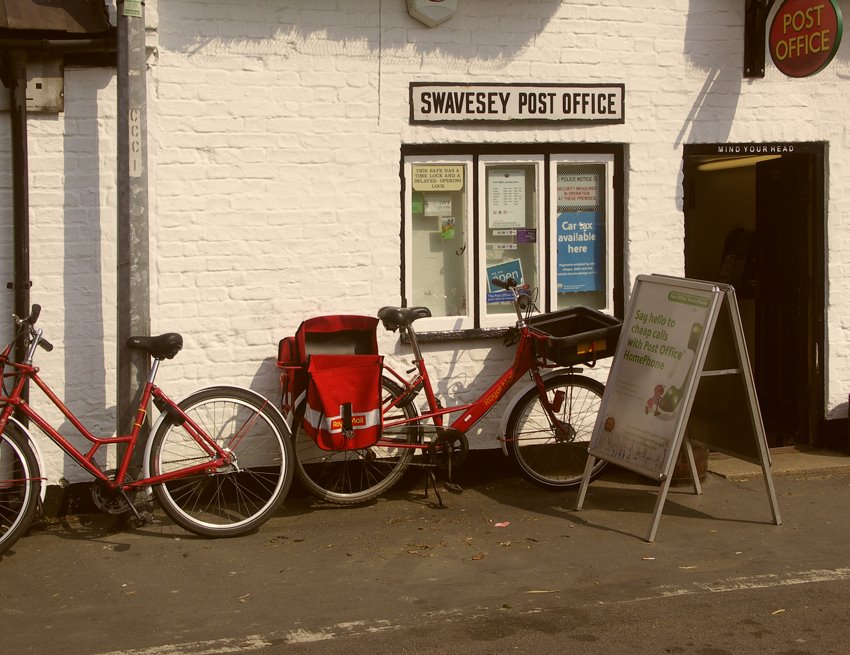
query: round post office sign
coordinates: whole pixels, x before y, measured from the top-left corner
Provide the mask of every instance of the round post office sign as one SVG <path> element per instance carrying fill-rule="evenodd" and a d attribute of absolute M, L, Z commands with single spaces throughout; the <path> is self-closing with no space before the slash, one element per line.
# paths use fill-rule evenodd
<path fill-rule="evenodd" d="M 841 12 L 835 0 L 785 0 L 776 12 L 772 21 L 769 34 L 769 49 L 772 60 L 781 72 L 790 77 L 805 77 L 815 74 L 827 66 L 837 51 L 840 43 L 843 29 Z"/>

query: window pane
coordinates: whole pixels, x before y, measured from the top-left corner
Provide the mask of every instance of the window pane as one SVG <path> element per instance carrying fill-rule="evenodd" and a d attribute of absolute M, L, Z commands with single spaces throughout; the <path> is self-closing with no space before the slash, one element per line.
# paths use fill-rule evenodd
<path fill-rule="evenodd" d="M 557 164 L 556 223 L 554 232 L 557 252 L 556 257 L 557 309 L 580 305 L 599 309 L 605 308 L 607 293 L 607 242 L 606 227 L 605 164 Z"/>
<path fill-rule="evenodd" d="M 486 309 L 487 314 L 513 314 L 512 294 L 492 285 L 491 280 L 495 277 L 500 279 L 513 278 L 519 285 L 527 285 L 532 289 L 538 287 L 538 216 L 536 166 L 532 164 L 511 163 L 486 166 L 486 218 L 485 231 L 487 296 Z"/>
<path fill-rule="evenodd" d="M 467 314 L 467 286 L 468 272 L 466 251 L 468 234 L 466 210 L 467 202 L 467 168 L 464 164 L 416 165 L 411 166 L 412 185 L 411 212 L 412 261 L 409 269 L 412 281 L 412 306 L 429 306 L 433 316 L 463 316 Z"/>

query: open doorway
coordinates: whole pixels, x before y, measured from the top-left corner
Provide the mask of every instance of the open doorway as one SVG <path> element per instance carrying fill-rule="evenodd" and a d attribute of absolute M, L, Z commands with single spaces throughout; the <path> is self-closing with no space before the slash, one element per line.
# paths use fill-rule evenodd
<path fill-rule="evenodd" d="M 824 144 L 720 144 L 684 146 L 685 276 L 733 284 L 736 292 L 757 393 L 770 447 L 819 444 L 824 413 L 824 377 L 823 368 L 825 267 Z"/>

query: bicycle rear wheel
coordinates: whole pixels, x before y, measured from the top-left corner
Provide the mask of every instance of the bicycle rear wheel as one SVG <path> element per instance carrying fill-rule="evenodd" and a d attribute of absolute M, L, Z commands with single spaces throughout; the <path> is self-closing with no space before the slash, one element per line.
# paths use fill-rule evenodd
<path fill-rule="evenodd" d="M 37 460 L 25 436 L 15 433 L 10 426 L 0 437 L 0 555 L 10 548 L 19 538 L 25 534 L 31 523 L 36 511 L 40 494 L 41 482 Z"/>
<path fill-rule="evenodd" d="M 601 403 L 604 385 L 588 377 L 565 373 L 546 378 L 545 384 L 548 401 L 553 408 L 557 423 L 553 424 L 544 408 L 536 388 L 532 388 L 522 396 L 509 417 L 506 434 L 509 454 L 525 478 L 545 488 L 558 490 L 576 486 L 581 483 L 588 456 L 587 451 Z M 596 460 L 590 478 L 597 477 L 606 464 L 605 460 Z"/>
<path fill-rule="evenodd" d="M 191 395 L 178 405 L 214 441 L 234 458 L 229 465 L 214 466 L 215 455 L 210 456 L 187 430 L 178 417 L 166 417 L 153 436 L 149 465 L 152 477 L 209 461 L 209 469 L 201 473 L 154 485 L 154 494 L 165 512 L 174 522 L 189 531 L 205 537 L 231 537 L 249 533 L 267 520 L 285 498 L 291 484 L 293 459 L 288 429 L 280 417 L 252 392 L 227 387 L 206 389 Z"/>
<path fill-rule="evenodd" d="M 358 450 L 330 451 L 320 449 L 300 425 L 300 421 L 295 421 L 294 434 L 296 469 L 298 477 L 310 493 L 321 499 L 340 505 L 350 505 L 365 502 L 378 496 L 393 486 L 401 477 L 413 458 L 415 449 L 408 445 L 420 443 L 420 429 L 417 423 L 385 430 L 381 438 L 381 444 Z M 412 402 L 389 408 L 402 393 L 401 387 L 392 381 L 382 377 L 382 403 L 384 408 L 383 421 L 385 425 L 393 421 L 418 417 L 418 411 Z M 303 415 L 303 405 L 298 415 Z"/>

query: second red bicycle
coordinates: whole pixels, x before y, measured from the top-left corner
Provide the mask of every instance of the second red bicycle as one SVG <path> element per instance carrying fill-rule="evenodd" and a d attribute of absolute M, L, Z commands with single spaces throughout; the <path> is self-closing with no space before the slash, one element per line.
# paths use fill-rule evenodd
<path fill-rule="evenodd" d="M 614 355 L 621 325 L 619 320 L 594 310 L 578 307 L 547 314 L 536 314 L 532 296 L 512 281 L 492 283 L 511 291 L 518 321 L 505 337 L 506 345 L 517 347 L 512 364 L 472 403 L 446 407 L 436 397 L 413 323 L 431 315 L 427 307 L 383 307 L 377 317 L 351 316 L 315 317 L 304 322 L 294 337 L 286 337 L 279 344 L 278 365 L 282 370 L 282 410 L 291 420 L 295 449 L 296 475 L 315 496 L 339 505 L 365 502 L 389 490 L 415 461 L 431 468 L 443 468 L 449 472 L 463 460 L 468 449 L 467 432 L 519 383 L 526 382 L 509 411 L 504 435 L 499 435 L 505 449 L 527 479 L 549 489 L 565 489 L 580 485 L 587 460 L 587 451 L 605 386 L 584 374 L 576 366 Z M 379 321 L 387 330 L 400 331 L 402 340 L 410 344 L 414 368 L 402 373 L 383 363 L 378 355 L 375 331 Z M 335 395 L 335 389 L 325 393 L 335 399 L 323 405 L 315 400 L 319 393 L 315 370 L 334 371 L 334 357 L 340 364 L 325 386 L 340 385 L 358 361 L 373 371 L 353 390 Z M 591 476 L 598 476 L 606 462 L 598 460 Z M 337 439 L 316 440 L 317 429 Z M 361 429 L 378 425 L 365 439 Z"/>

